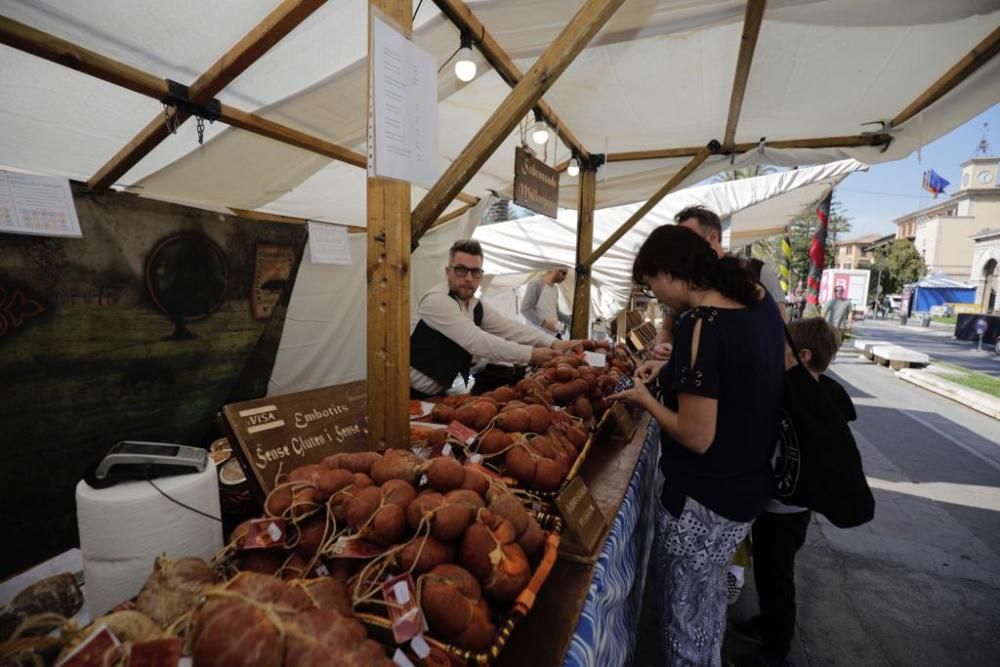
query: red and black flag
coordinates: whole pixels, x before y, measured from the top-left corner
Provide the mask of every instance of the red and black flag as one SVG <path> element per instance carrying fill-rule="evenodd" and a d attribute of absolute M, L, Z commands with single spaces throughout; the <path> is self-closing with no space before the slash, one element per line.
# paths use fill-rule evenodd
<path fill-rule="evenodd" d="M 826 244 L 832 195 L 832 190 L 820 203 L 817 208 L 818 225 L 809 249 L 809 269 L 807 283 L 806 299 L 809 304 L 819 305 L 818 298 L 823 271 L 825 267 L 825 260 Z"/>

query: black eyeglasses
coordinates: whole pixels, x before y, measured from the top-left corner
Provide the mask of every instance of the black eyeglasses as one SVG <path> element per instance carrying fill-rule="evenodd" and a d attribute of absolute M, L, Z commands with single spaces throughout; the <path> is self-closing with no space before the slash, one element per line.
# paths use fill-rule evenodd
<path fill-rule="evenodd" d="M 454 273 L 459 277 L 465 277 L 470 274 L 476 279 L 481 279 L 485 272 L 479 268 L 472 268 L 461 265 L 453 265 L 451 268 Z"/>

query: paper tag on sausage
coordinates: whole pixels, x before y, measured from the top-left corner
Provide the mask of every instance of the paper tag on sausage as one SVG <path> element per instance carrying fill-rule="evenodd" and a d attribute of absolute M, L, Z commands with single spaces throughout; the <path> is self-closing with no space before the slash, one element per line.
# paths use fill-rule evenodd
<path fill-rule="evenodd" d="M 607 364 L 607 358 L 605 354 L 596 352 L 584 351 L 584 361 L 589 365 L 596 368 L 604 368 Z"/>
<path fill-rule="evenodd" d="M 101 625 L 97 630 L 89 635 L 86 639 L 61 661 L 57 665 L 57 667 L 95 667 L 117 663 L 119 659 L 113 659 L 112 651 L 117 651 L 121 643 L 106 625 Z"/>
<path fill-rule="evenodd" d="M 331 555 L 336 558 L 370 559 L 382 555 L 385 551 L 385 549 L 355 536 L 340 536 L 330 547 Z"/>
<path fill-rule="evenodd" d="M 414 667 L 413 663 L 409 659 L 401 649 L 397 648 L 393 656 L 393 662 L 400 667 Z"/>
<path fill-rule="evenodd" d="M 469 462 L 472 464 L 477 464 L 481 462 L 483 458 L 481 454 L 475 454 L 469 457 Z"/>
<path fill-rule="evenodd" d="M 140 642 L 132 645 L 129 656 L 128 667 L 178 667 L 181 658 L 182 646 L 182 639 L 174 637 L 174 638 L 159 639 Z"/>
<path fill-rule="evenodd" d="M 243 550 L 263 549 L 282 546 L 286 544 L 285 535 L 285 521 L 280 518 L 261 518 L 252 520 L 249 525 L 247 534 L 242 546 Z"/>
<path fill-rule="evenodd" d="M 452 421 L 449 425 L 447 429 L 448 434 L 454 437 L 461 442 L 462 442 L 469 446 L 479 434 L 474 430 L 457 421 Z M 448 449 L 448 444 L 444 446 Z"/>
<path fill-rule="evenodd" d="M 430 655 L 431 649 L 422 635 L 419 634 L 413 638 L 410 643 L 411 648 L 420 659 L 425 659 Z"/>
<path fill-rule="evenodd" d="M 416 601 L 416 588 L 412 577 L 408 572 L 389 579 L 381 585 L 383 598 L 388 605 L 394 640 L 398 644 L 403 644 L 427 629 L 423 615 Z"/>
<path fill-rule="evenodd" d="M 326 565 L 321 562 L 316 565 L 314 569 L 315 574 L 320 577 L 329 576 L 330 572 Z"/>

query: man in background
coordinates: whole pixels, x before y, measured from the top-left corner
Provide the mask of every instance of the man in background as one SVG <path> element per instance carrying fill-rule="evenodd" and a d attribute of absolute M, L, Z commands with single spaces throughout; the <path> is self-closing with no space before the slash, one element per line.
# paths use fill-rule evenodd
<path fill-rule="evenodd" d="M 852 320 L 852 304 L 851 300 L 844 297 L 844 288 L 841 284 L 834 287 L 834 296 L 823 307 L 822 314 L 823 318 L 839 332 L 844 331 L 850 324 Z"/>
<path fill-rule="evenodd" d="M 561 267 L 547 271 L 540 277 L 529 283 L 521 303 L 521 315 L 530 323 L 552 334 L 558 333 L 560 323 L 569 326 L 570 322 L 570 316 L 559 311 L 559 290 L 558 285 L 564 281 L 567 275 L 567 268 Z"/>

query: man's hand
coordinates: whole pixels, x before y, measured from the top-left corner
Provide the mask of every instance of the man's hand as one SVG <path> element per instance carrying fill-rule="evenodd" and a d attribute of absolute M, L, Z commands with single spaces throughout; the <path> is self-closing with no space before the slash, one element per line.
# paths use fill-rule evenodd
<path fill-rule="evenodd" d="M 645 384 L 653 380 L 659 375 L 660 371 L 666 362 L 655 360 L 649 360 L 642 363 L 636 370 L 634 376 L 638 383 Z"/>
<path fill-rule="evenodd" d="M 550 319 L 545 319 L 542 323 L 542 327 L 547 330 L 554 333 L 558 330 L 558 320 Z"/>
<path fill-rule="evenodd" d="M 582 344 L 583 340 L 560 340 L 556 339 L 551 345 L 551 348 L 561 353 L 570 350 L 575 347 Z"/>
<path fill-rule="evenodd" d="M 530 360 L 532 365 L 536 366 L 540 366 L 560 355 L 560 352 L 554 346 L 549 348 L 541 347 L 533 347 Z"/>
<path fill-rule="evenodd" d="M 652 349 L 652 356 L 653 360 L 662 361 L 669 361 L 672 353 L 672 343 L 657 343 Z"/>

